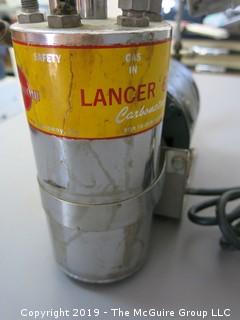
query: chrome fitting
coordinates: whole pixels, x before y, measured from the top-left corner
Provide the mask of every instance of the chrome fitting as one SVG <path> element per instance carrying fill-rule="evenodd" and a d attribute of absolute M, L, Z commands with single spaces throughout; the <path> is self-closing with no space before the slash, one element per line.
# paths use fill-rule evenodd
<path fill-rule="evenodd" d="M 149 0 L 149 5 L 147 13 L 148 18 L 149 16 L 150 21 L 161 22 L 162 20 L 161 12 L 162 10 L 162 0 Z"/>
<path fill-rule="evenodd" d="M 25 12 L 21 12 L 17 17 L 18 21 L 18 23 L 23 24 L 32 23 L 36 23 L 43 22 L 44 20 L 44 14 L 39 12 L 33 12 L 29 13 Z"/>
<path fill-rule="evenodd" d="M 143 11 L 147 11 L 149 6 L 149 0 L 119 0 L 119 4 L 118 5 L 120 9 L 125 10 Z"/>
<path fill-rule="evenodd" d="M 123 13 L 122 15 L 117 17 L 117 23 L 122 26 L 131 27 L 147 27 L 149 24 L 149 19 L 146 15 L 149 5 L 149 0 L 119 0 L 119 8 L 122 9 Z"/>
<path fill-rule="evenodd" d="M 155 22 L 161 22 L 163 19 L 161 15 L 162 14 L 158 14 L 153 12 L 147 12 L 146 16 L 148 17 L 150 21 Z"/>
<path fill-rule="evenodd" d="M 70 28 L 79 27 L 81 24 L 81 17 L 79 13 L 77 11 L 77 6 L 76 1 L 72 1 L 72 2 L 68 1 L 58 0 L 49 0 L 50 13 L 51 14 L 47 16 L 48 24 L 49 28 Z"/>
<path fill-rule="evenodd" d="M 162 0 L 149 0 L 149 7 L 148 11 L 151 12 L 155 13 L 160 14 L 162 10 Z"/>
<path fill-rule="evenodd" d="M 82 19 L 107 19 L 107 0 L 77 0 L 76 2 L 77 12 L 81 13 L 80 14 Z"/>
<path fill-rule="evenodd" d="M 81 26 L 81 18 L 79 14 L 73 14 L 69 15 L 49 15 L 47 18 L 48 22 L 48 26 L 51 28 L 72 28 Z"/>
<path fill-rule="evenodd" d="M 130 11 L 132 12 L 123 12 L 123 15 L 117 17 L 117 23 L 122 26 L 129 27 L 145 27 L 149 26 L 149 18 L 143 13 L 136 12 Z"/>

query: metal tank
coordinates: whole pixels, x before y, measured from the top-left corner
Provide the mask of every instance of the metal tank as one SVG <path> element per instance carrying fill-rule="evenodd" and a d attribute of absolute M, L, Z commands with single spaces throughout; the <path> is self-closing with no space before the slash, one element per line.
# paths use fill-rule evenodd
<path fill-rule="evenodd" d="M 81 281 L 100 283 L 117 281 L 131 275 L 143 265 L 147 252 L 153 210 L 159 198 L 163 182 L 160 166 L 160 147 L 166 95 L 166 88 L 169 60 L 171 29 L 167 23 L 149 23 L 149 19 L 143 14 L 131 12 L 130 18 L 126 11 L 118 20 L 118 25 L 114 19 L 94 20 L 91 13 L 91 20 L 84 20 L 76 22 L 78 13 L 74 12 L 72 21 L 70 13 L 65 21 L 62 14 L 57 16 L 52 4 L 51 15 L 47 22 L 30 23 L 26 24 L 18 23 L 12 26 L 12 35 L 17 64 L 36 161 L 42 201 L 48 220 L 57 262 L 66 274 Z M 142 17 L 145 25 L 147 19 L 149 25 L 137 27 Z M 135 22 L 128 25 L 128 20 L 133 18 Z M 64 25 L 59 28 L 59 20 Z"/>

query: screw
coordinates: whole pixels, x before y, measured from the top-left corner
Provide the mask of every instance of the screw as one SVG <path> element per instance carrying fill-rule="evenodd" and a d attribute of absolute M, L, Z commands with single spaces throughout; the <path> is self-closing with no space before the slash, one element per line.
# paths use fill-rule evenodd
<path fill-rule="evenodd" d="M 172 165 L 174 169 L 174 170 L 179 171 L 181 171 L 185 169 L 185 159 L 183 157 L 179 156 L 176 156 L 172 158 Z"/>

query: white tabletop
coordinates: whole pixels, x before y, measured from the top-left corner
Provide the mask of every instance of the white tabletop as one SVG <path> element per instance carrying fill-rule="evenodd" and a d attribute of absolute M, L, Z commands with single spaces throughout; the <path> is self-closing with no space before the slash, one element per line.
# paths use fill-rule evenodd
<path fill-rule="evenodd" d="M 131 312 L 135 308 L 151 308 L 175 310 L 175 315 L 172 319 L 197 319 L 197 317 L 179 317 L 178 308 L 185 308 L 189 310 L 204 309 L 210 312 L 212 308 L 231 308 L 232 312 L 231 320 L 238 320 L 240 312 L 239 296 L 240 288 L 239 274 L 240 270 L 240 252 L 224 252 L 218 244 L 220 234 L 217 228 L 195 226 L 188 221 L 185 212 L 181 225 L 166 220 L 154 219 L 151 246 L 148 260 L 144 268 L 134 276 L 122 282 L 103 286 L 85 285 L 72 281 L 59 270 L 54 260 L 44 212 L 41 206 L 36 178 L 36 172 L 29 134 L 24 115 L 20 114 L 0 124 L 0 293 L 0 320 L 34 319 L 29 317 L 21 317 L 20 310 L 23 309 L 44 311 L 52 309 L 99 308 L 101 313 L 100 320 L 114 319 L 109 308 L 122 308 Z M 240 185 L 240 120 L 240 78 L 232 76 L 196 75 L 196 79 L 200 89 L 202 104 L 201 112 L 192 143 L 196 151 L 196 158 L 192 170 L 191 187 L 215 187 Z M 84 318 L 62 317 L 61 319 L 90 319 Z M 54 319 L 54 317 L 44 317 L 44 319 Z M 132 315 L 125 319 L 133 319 Z M 134 319 L 149 319 L 136 317 Z"/>

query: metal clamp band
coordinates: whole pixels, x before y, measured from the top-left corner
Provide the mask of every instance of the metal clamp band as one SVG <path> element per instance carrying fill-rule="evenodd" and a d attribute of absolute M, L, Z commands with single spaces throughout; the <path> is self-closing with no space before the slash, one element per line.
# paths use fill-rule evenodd
<path fill-rule="evenodd" d="M 81 204 L 67 201 L 58 198 L 48 192 L 39 181 L 43 206 L 47 214 L 52 218 L 65 227 L 74 228 L 78 227 L 84 231 L 103 231 L 117 229 L 134 223 L 147 215 L 151 215 L 155 206 L 158 202 L 164 184 L 165 176 L 165 162 L 160 175 L 160 176 L 150 187 L 140 194 L 135 197 L 119 202 L 108 204 L 100 204 L 96 205 L 86 204 Z"/>

